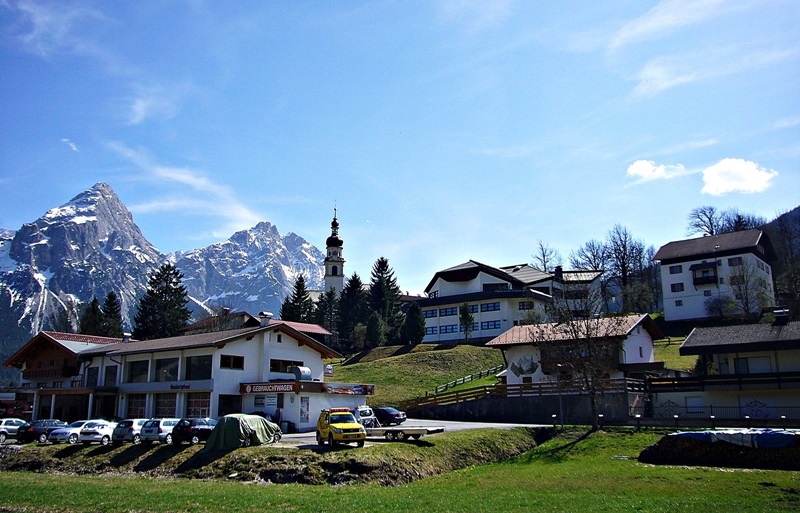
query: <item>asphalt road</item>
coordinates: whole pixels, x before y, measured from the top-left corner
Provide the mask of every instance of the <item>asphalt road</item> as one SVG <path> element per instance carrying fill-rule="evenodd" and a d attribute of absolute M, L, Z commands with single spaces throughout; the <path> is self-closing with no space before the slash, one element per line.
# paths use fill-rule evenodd
<path fill-rule="evenodd" d="M 478 422 L 442 421 L 409 418 L 399 426 L 391 426 L 392 428 L 399 427 L 444 427 L 446 431 L 458 431 L 468 429 L 480 429 L 484 428 L 505 429 L 510 429 L 516 427 L 541 427 L 544 425 L 528 424 L 496 423 Z M 300 447 L 309 446 L 316 446 L 315 431 L 308 432 L 284 434 L 279 445 L 288 446 Z M 384 438 L 372 437 L 367 437 L 367 444 L 374 442 L 381 442 Z"/>

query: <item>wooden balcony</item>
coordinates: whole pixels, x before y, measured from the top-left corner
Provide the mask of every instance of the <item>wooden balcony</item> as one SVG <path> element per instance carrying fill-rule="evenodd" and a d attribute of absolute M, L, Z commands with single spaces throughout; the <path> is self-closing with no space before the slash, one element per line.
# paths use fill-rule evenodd
<path fill-rule="evenodd" d="M 800 372 L 787 372 L 783 373 L 735 374 L 690 377 L 656 378 L 648 380 L 647 384 L 649 392 L 654 393 L 663 392 L 696 391 L 734 389 L 742 390 L 747 389 L 766 389 L 800 388 Z"/>

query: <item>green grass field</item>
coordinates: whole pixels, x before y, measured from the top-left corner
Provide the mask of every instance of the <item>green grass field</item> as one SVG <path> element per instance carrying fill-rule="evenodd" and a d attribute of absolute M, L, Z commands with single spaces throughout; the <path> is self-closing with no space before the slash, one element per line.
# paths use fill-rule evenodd
<path fill-rule="evenodd" d="M 538 511 L 603 512 L 637 511 L 654 512 L 719 512 L 797 511 L 800 507 L 800 475 L 796 472 L 687 467 L 653 466 L 638 463 L 635 458 L 642 449 L 658 440 L 662 433 L 624 431 L 588 434 L 581 431 L 569 431 L 510 461 L 470 467 L 400 486 L 361 485 L 341 486 L 282 485 L 218 481 L 36 474 L 27 472 L 1 472 L 0 512 L 167 512 L 216 513 L 250 511 L 338 511 L 379 511 L 383 513 L 399 511 L 452 512 Z"/>

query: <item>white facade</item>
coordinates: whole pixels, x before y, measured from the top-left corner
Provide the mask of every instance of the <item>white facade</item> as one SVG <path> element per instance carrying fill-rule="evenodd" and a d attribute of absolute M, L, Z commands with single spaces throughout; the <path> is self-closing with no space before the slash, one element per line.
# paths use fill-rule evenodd
<path fill-rule="evenodd" d="M 724 296 L 735 298 L 736 290 L 731 287 L 731 279 L 742 274 L 742 267 L 753 273 L 748 279 L 752 280 L 752 285 L 757 288 L 757 294 L 766 300 L 765 306 L 774 306 L 774 291 L 772 285 L 772 269 L 766 262 L 752 253 L 741 253 L 715 259 L 688 260 L 684 262 L 661 265 L 661 273 L 665 320 L 670 321 L 710 317 L 705 304 L 710 300 Z M 761 306 L 755 301 L 753 313 Z M 712 266 L 716 261 L 716 269 Z M 711 267 L 705 267 L 710 263 Z"/>
<path fill-rule="evenodd" d="M 363 405 L 372 390 L 371 385 L 358 385 L 325 383 L 323 352 L 330 356 L 334 352 L 310 338 L 279 324 L 273 324 L 266 328 L 242 330 L 233 338 L 225 339 L 226 332 L 219 332 L 217 342 L 193 344 L 197 336 L 178 337 L 163 340 L 175 347 L 159 349 L 148 341 L 119 344 L 105 353 L 86 358 L 84 373 L 99 376 L 98 387 L 116 387 L 118 392 L 117 415 L 121 417 L 218 417 L 230 413 L 264 412 L 281 422 L 288 422 L 298 431 L 314 430 L 318 413 L 323 408 Z M 112 383 L 103 381 L 113 376 L 117 379 Z M 113 372 L 105 369 L 118 368 Z"/>
<path fill-rule="evenodd" d="M 508 282 L 480 271 L 475 278 L 467 281 L 451 282 L 440 278 L 435 281 L 432 288 L 436 293 L 436 297 L 420 301 L 422 313 L 426 320 L 426 333 L 422 343 L 454 343 L 465 340 L 459 321 L 459 309 L 465 302 L 470 306 L 474 321 L 473 329 L 470 338 L 488 340 L 519 324 L 525 319 L 535 315 L 540 319 L 544 318 L 547 297 L 541 293 L 522 290 L 512 291 Z"/>

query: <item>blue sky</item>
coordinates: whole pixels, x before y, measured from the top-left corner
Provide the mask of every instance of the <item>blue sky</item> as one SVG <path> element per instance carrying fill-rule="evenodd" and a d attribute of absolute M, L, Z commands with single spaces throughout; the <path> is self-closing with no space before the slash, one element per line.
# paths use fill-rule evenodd
<path fill-rule="evenodd" d="M 387 257 L 403 290 L 420 293 L 436 271 L 473 259 L 496 266 L 530 262 L 540 239 L 565 257 L 589 239 L 602 239 L 617 222 L 653 247 L 686 237 L 686 217 L 694 206 L 734 207 L 769 218 L 800 205 L 800 3 L 793 1 L 499 1 L 265 2 L 141 1 L 133 2 L 0 0 L 0 227 L 16 229 L 100 181 L 109 183 L 128 207 L 147 238 L 163 252 L 200 248 L 267 220 L 283 233 L 296 232 L 322 249 L 337 204 L 348 274 L 356 271 L 366 280 L 377 257 Z"/>

